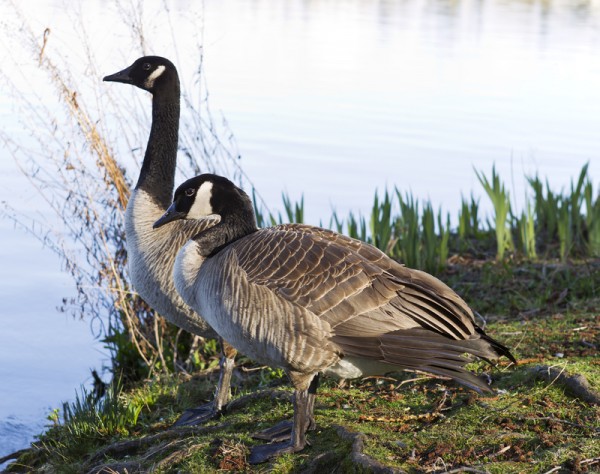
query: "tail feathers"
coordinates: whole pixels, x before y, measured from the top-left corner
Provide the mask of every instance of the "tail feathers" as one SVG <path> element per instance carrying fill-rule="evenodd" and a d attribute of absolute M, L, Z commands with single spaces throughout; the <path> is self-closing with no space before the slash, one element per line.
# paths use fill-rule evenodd
<path fill-rule="evenodd" d="M 478 392 L 491 391 L 486 382 L 463 367 L 474 359 L 464 354 L 476 356 L 488 361 L 496 359 L 503 355 L 514 361 L 508 349 L 480 331 L 469 339 L 457 340 L 446 337 L 432 331 L 421 328 L 413 328 L 393 332 L 374 337 L 334 336 L 333 341 L 339 345 L 344 354 L 371 359 L 397 366 L 403 369 L 417 370 L 451 378 L 464 385 Z"/>
<path fill-rule="evenodd" d="M 412 367 L 405 367 L 408 369 L 417 370 L 444 377 L 448 377 L 465 386 L 479 393 L 489 393 L 493 392 L 485 379 L 470 372 L 463 368 L 456 368 L 453 370 L 433 365 L 424 365 L 426 366 Z"/>
<path fill-rule="evenodd" d="M 475 355 L 476 350 L 470 350 L 462 345 L 448 343 L 445 338 L 434 333 L 430 335 L 429 340 L 406 337 L 396 337 L 392 334 L 381 337 L 381 351 L 385 362 L 409 369 L 422 371 L 445 377 L 449 377 L 466 386 L 478 392 L 487 392 L 491 391 L 484 380 L 464 368 L 467 363 L 473 361 L 473 357 L 465 356 L 465 352 Z"/>
<path fill-rule="evenodd" d="M 489 336 L 480 328 L 476 326 L 475 328 L 477 333 L 480 335 L 481 339 L 485 340 L 493 349 L 497 356 L 496 358 L 503 356 L 508 358 L 512 363 L 517 364 L 517 360 L 514 357 L 510 352 L 508 348 L 499 342 Z"/>
<path fill-rule="evenodd" d="M 412 349 L 419 351 L 427 350 L 436 354 L 443 354 L 447 352 L 454 354 L 460 354 L 467 353 L 483 359 L 487 361 L 496 360 L 501 356 L 505 356 L 514 361 L 513 357 L 505 346 L 504 346 L 485 334 L 480 328 L 476 328 L 477 334 L 471 336 L 467 339 L 453 339 L 423 328 L 413 328 L 405 330 L 401 330 L 385 334 L 380 336 L 381 341 L 389 341 L 387 345 L 401 350 Z"/>

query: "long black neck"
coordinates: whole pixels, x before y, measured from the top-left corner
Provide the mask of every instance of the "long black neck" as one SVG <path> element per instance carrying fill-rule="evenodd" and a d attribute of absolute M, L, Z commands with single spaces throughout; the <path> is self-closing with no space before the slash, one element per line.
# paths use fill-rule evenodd
<path fill-rule="evenodd" d="M 136 189 L 143 190 L 152 196 L 157 204 L 166 209 L 172 201 L 178 144 L 178 134 L 180 111 L 179 84 L 162 93 L 153 94 L 152 113 L 152 124 L 149 139 Z"/>

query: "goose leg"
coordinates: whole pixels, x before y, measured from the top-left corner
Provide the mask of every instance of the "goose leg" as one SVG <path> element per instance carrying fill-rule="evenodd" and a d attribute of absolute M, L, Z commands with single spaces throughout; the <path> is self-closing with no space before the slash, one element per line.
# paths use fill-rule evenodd
<path fill-rule="evenodd" d="M 265 429 L 253 434 L 252 438 L 273 442 L 279 442 L 289 440 L 292 432 L 293 421 L 289 420 L 284 420 L 271 427 Z M 309 420 L 307 430 L 311 431 L 316 429 L 316 423 L 313 416 L 315 400 L 320 378 L 318 373 L 313 379 L 308 389 L 308 402 L 306 412 L 307 419 Z"/>
<path fill-rule="evenodd" d="M 174 424 L 174 426 L 190 426 L 202 424 L 221 414 L 224 407 L 230 399 L 230 388 L 233 369 L 235 365 L 235 356 L 237 353 L 236 349 L 220 338 L 222 350 L 222 355 L 220 361 L 220 375 L 213 401 L 198 407 L 186 410 Z"/>
<path fill-rule="evenodd" d="M 307 445 L 306 432 L 310 426 L 314 424 L 314 418 L 313 413 L 315 393 L 309 393 L 310 387 L 310 381 L 314 374 L 310 374 L 307 378 L 304 389 L 296 387 L 294 395 L 294 415 L 290 439 L 286 442 L 267 444 L 254 447 L 251 451 L 249 459 L 249 464 L 257 464 L 265 462 L 271 458 L 286 453 L 291 453 L 300 451 Z"/>

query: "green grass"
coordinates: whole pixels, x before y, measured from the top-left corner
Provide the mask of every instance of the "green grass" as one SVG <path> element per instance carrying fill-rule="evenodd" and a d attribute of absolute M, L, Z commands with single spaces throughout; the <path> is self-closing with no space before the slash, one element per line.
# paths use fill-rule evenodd
<path fill-rule="evenodd" d="M 488 262 L 481 266 L 470 262 L 447 269 L 445 280 L 452 284 L 462 282 L 459 291 L 471 288 L 465 295 L 470 304 L 488 317 L 487 332 L 507 345 L 519 360 L 519 366 L 510 368 L 505 360 L 496 369 L 481 362 L 472 363 L 472 369 L 489 374 L 496 394 L 480 396 L 452 383 L 408 373 L 358 380 L 341 389 L 333 380 L 325 380 L 320 389 L 315 413 L 318 429 L 308 435 L 312 445 L 299 454 L 283 456 L 266 465 L 250 466 L 246 463 L 250 447 L 260 442 L 252 439 L 250 434 L 291 416 L 291 404 L 285 399 L 254 399 L 208 424 L 207 428 L 158 439 L 138 448 L 93 457 L 115 442 L 163 436 L 182 411 L 211 399 L 217 375 L 212 371 L 189 378 L 173 375 L 156 377 L 120 393 L 110 395 L 101 407 L 94 406 L 85 395 L 72 408 L 63 423 L 55 424 L 10 470 L 17 472 L 46 469 L 57 472 L 84 472 L 102 464 L 126 463 L 157 472 L 207 472 L 228 471 L 289 473 L 294 472 L 365 472 L 351 462 L 352 442 L 340 435 L 339 429 L 365 434 L 365 454 L 380 463 L 410 472 L 441 472 L 465 466 L 489 473 L 545 472 L 560 467 L 556 472 L 592 472 L 600 467 L 600 409 L 574 398 L 561 384 L 535 379 L 531 368 L 543 365 L 585 376 L 594 390 L 600 390 L 600 361 L 598 354 L 600 323 L 596 309 L 600 304 L 598 262 L 546 267 L 540 264 L 513 265 Z M 260 388 L 276 387 L 287 392 L 291 390 L 279 370 L 253 370 L 250 361 L 240 360 L 234 379 L 234 394 L 236 398 Z M 564 283 L 570 291 L 560 299 L 555 293 Z"/>

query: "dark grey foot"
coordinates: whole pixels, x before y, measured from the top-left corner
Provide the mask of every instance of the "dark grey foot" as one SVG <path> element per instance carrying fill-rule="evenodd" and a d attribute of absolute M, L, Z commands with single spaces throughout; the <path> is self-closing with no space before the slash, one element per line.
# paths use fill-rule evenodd
<path fill-rule="evenodd" d="M 199 425 L 207 422 L 210 420 L 215 418 L 221 414 L 221 410 L 216 410 L 214 401 L 213 402 L 194 408 L 186 410 L 173 425 L 174 427 L 191 426 Z"/>
<path fill-rule="evenodd" d="M 257 446 L 252 448 L 249 459 L 249 464 L 258 464 L 263 463 L 274 457 L 282 454 L 295 452 L 300 450 L 303 448 L 294 448 L 288 441 L 283 443 L 276 443 Z"/>
<path fill-rule="evenodd" d="M 293 421 L 282 421 L 271 427 L 252 434 L 252 438 L 272 442 L 279 442 L 286 441 L 290 439 L 293 426 Z M 307 431 L 312 431 L 316 429 L 316 423 L 312 417 L 310 417 L 310 421 L 308 426 Z"/>
<path fill-rule="evenodd" d="M 271 427 L 258 432 L 253 434 L 252 437 L 255 439 L 265 440 L 270 442 L 274 442 L 289 441 L 291 434 L 293 425 L 292 421 L 283 421 Z"/>

